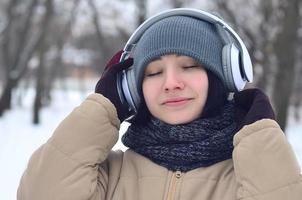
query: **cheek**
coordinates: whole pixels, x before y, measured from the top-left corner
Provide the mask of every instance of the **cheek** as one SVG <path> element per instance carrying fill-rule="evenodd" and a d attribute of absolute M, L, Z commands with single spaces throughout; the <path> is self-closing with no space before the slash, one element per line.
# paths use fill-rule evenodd
<path fill-rule="evenodd" d="M 191 79 L 192 83 L 193 87 L 194 85 L 195 91 L 196 91 L 203 96 L 207 97 L 208 91 L 208 80 L 207 75 L 203 74 L 199 74 L 201 75 L 195 77 Z"/>
<path fill-rule="evenodd" d="M 154 102 L 154 96 L 155 98 L 154 92 L 156 92 L 156 87 L 155 89 L 154 84 L 152 84 L 149 82 L 143 82 L 142 86 L 143 94 L 145 101 L 146 104 L 149 110 L 150 110 L 151 105 L 152 107 L 151 103 Z"/>
<path fill-rule="evenodd" d="M 206 80 L 207 81 L 202 81 L 200 88 L 202 92 L 206 97 L 208 93 L 208 81 Z"/>

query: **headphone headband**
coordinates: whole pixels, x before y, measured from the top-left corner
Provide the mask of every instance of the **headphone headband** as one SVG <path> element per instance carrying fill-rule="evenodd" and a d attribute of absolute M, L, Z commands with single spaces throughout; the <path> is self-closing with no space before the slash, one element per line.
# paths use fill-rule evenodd
<path fill-rule="evenodd" d="M 218 23 L 219 24 L 226 28 L 237 40 L 238 37 L 238 43 L 240 39 L 241 40 L 235 31 L 234 31 L 222 20 L 218 17 L 214 15 L 201 10 L 194 9 L 188 8 L 178 8 L 174 9 L 161 12 L 148 19 L 141 24 L 133 33 L 130 37 L 126 44 L 124 48 L 124 51 L 128 51 L 132 49 L 134 43 L 134 45 L 135 45 L 141 37 L 146 30 L 151 26 L 162 19 L 173 16 L 188 16 L 203 20 L 208 22 L 214 24 Z"/>

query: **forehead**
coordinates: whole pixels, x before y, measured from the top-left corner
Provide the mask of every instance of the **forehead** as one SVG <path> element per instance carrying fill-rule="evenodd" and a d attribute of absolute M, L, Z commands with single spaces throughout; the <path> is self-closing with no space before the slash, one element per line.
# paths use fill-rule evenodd
<path fill-rule="evenodd" d="M 169 55 L 164 55 L 154 60 L 147 65 L 149 65 L 153 63 L 162 62 L 167 62 L 174 61 L 184 63 L 188 62 L 190 63 L 194 62 L 192 63 L 197 63 L 197 61 L 193 58 L 188 56 L 175 54 L 167 54 Z"/>

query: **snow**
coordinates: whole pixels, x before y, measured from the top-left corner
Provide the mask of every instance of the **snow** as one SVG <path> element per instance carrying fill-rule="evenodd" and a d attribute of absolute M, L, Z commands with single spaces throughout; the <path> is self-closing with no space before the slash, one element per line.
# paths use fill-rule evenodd
<path fill-rule="evenodd" d="M 88 94 L 88 92 L 80 92 L 77 90 L 69 90 L 65 91 L 57 90 L 53 94 L 53 102 L 49 107 L 42 109 L 42 120 L 41 124 L 36 126 L 31 124 L 31 106 L 33 91 L 27 91 L 22 98 L 23 100 L 23 105 L 21 106 L 14 102 L 14 109 L 9 112 L 5 113 L 4 117 L 0 119 L 0 200 L 12 200 L 16 199 L 16 193 L 20 178 L 27 165 L 28 160 L 33 152 L 42 144 L 46 142 L 60 121 L 62 121 L 66 115 L 72 111 L 74 107 L 80 104 Z M 302 139 L 302 124 L 292 119 L 287 130 L 289 140 L 293 147 L 295 153 L 301 166 L 302 162 L 302 147 L 301 143 Z M 119 140 L 114 149 L 126 149 Z M 126 130 L 127 124 L 123 124 L 122 127 L 121 134 Z"/>

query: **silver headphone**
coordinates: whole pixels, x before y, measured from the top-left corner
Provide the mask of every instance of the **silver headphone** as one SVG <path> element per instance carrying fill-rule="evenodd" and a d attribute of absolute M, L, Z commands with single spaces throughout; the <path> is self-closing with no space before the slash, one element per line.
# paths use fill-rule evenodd
<path fill-rule="evenodd" d="M 253 74 L 252 63 L 247 49 L 242 40 L 234 30 L 220 18 L 207 12 L 200 10 L 188 8 L 178 8 L 162 12 L 150 18 L 143 23 L 136 29 L 127 42 L 123 50 L 123 53 L 120 59 L 120 62 L 130 57 L 137 43 L 147 29 L 158 21 L 171 16 L 187 16 L 202 20 L 212 24 L 216 27 L 218 33 L 225 44 L 222 50 L 222 57 L 223 73 L 227 87 L 230 92 L 242 91 L 247 82 L 253 82 Z M 117 87 L 121 102 L 128 105 L 130 111 L 136 114 L 141 102 L 141 98 L 136 85 L 132 68 L 131 67 L 118 74 L 117 81 Z"/>

